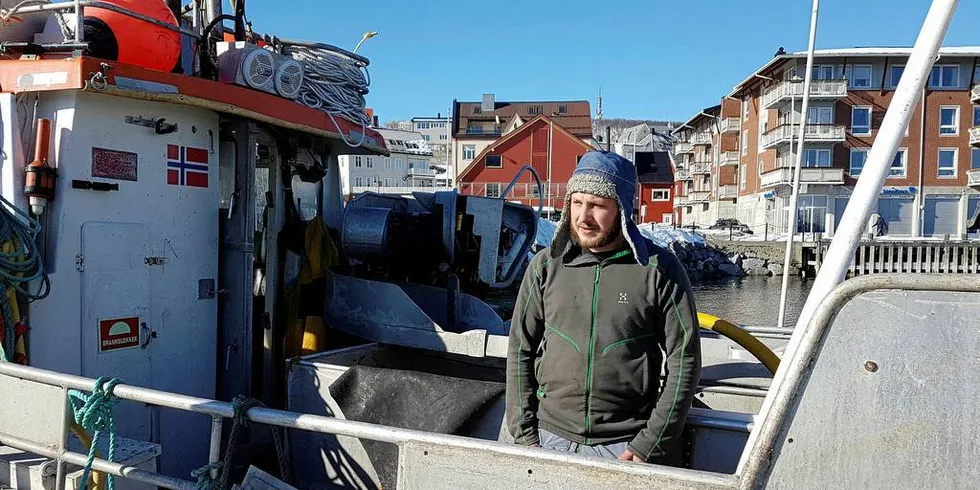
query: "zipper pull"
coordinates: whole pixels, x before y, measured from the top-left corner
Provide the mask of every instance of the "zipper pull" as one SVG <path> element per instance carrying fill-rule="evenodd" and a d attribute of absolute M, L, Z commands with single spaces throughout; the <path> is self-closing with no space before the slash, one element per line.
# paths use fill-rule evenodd
<path fill-rule="evenodd" d="M 600 275 L 601 265 L 597 265 L 596 268 L 595 275 L 594 284 L 599 284 L 600 279 Z"/>

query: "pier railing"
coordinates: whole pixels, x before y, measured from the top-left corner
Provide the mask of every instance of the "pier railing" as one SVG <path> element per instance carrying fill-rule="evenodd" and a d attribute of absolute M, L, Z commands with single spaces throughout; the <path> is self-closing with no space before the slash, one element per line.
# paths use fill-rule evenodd
<path fill-rule="evenodd" d="M 880 241 L 864 240 L 859 244 L 848 272 L 850 276 L 864 275 L 880 273 L 939 273 L 980 274 L 980 242 L 928 241 Z M 830 245 L 829 241 L 820 241 L 814 249 L 814 267 L 819 270 L 823 257 Z"/>

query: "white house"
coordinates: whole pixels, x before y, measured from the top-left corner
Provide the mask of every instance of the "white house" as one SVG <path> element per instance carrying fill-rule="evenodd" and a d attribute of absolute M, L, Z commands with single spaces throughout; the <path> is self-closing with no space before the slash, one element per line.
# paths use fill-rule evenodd
<path fill-rule="evenodd" d="M 437 171 L 431 166 L 432 153 L 420 132 L 382 128 L 375 128 L 384 138 L 391 155 L 387 157 L 352 155 L 342 155 L 338 157 L 344 195 L 351 197 L 367 190 L 381 193 L 402 194 L 410 191 L 414 188 L 424 189 L 433 187 Z"/>

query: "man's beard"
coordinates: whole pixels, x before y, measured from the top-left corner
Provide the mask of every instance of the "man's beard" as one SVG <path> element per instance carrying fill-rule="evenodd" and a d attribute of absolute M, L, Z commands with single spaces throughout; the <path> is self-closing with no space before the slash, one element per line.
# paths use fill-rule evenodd
<path fill-rule="evenodd" d="M 620 237 L 622 229 L 621 220 L 617 218 L 614 223 L 613 228 L 606 232 L 596 237 L 583 237 L 579 235 L 578 227 L 574 225 L 570 225 L 572 238 L 575 244 L 584 249 L 596 249 L 605 247 L 617 241 Z"/>

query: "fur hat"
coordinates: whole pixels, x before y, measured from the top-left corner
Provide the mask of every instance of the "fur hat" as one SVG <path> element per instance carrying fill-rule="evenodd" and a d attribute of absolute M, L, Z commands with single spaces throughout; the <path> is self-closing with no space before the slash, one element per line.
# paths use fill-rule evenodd
<path fill-rule="evenodd" d="M 644 239 L 632 219 L 637 182 L 636 169 L 632 162 L 617 154 L 604 151 L 593 151 L 587 153 L 581 158 L 568 183 L 561 218 L 551 245 L 551 257 L 556 258 L 564 254 L 571 247 L 570 199 L 572 194 L 578 192 L 616 200 L 619 208 L 621 220 L 621 229 L 638 263 L 647 265 L 649 252 Z"/>

